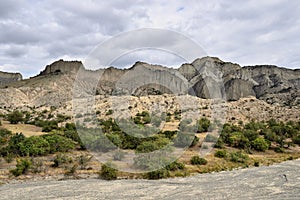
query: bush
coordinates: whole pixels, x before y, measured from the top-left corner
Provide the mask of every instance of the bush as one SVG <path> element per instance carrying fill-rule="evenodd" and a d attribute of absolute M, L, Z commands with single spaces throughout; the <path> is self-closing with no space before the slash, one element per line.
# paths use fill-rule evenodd
<path fill-rule="evenodd" d="M 220 138 L 219 138 L 214 147 L 217 148 L 221 149 L 224 148 L 224 143 L 222 139 Z"/>
<path fill-rule="evenodd" d="M 274 151 L 277 153 L 284 153 L 284 149 L 280 147 L 275 147 Z"/>
<path fill-rule="evenodd" d="M 70 139 L 57 134 L 47 134 L 42 136 L 49 144 L 50 145 L 50 149 L 49 153 L 62 152 L 66 152 L 75 148 L 74 142 Z"/>
<path fill-rule="evenodd" d="M 66 170 L 64 174 L 66 176 L 74 176 L 77 170 L 78 164 L 76 163 L 70 166 L 66 166 Z"/>
<path fill-rule="evenodd" d="M 259 138 L 255 139 L 252 143 L 253 148 L 258 151 L 265 151 L 270 148 L 268 147 L 270 146 L 268 142 L 263 138 Z"/>
<path fill-rule="evenodd" d="M 238 152 L 234 152 L 230 153 L 229 158 L 230 156 L 230 161 L 233 162 L 245 163 L 249 158 L 248 155 L 245 154 L 241 151 L 236 151 Z"/>
<path fill-rule="evenodd" d="M 245 137 L 242 132 L 234 132 L 231 134 L 230 135 L 228 143 L 230 144 L 230 146 L 238 148 L 245 149 L 249 147 L 250 147 L 250 143 L 248 139 L 248 138 Z"/>
<path fill-rule="evenodd" d="M 149 172 L 146 174 L 146 178 L 148 179 L 155 180 L 169 177 L 170 175 L 168 170 L 164 168 L 161 169 Z"/>
<path fill-rule="evenodd" d="M 254 164 L 255 167 L 259 167 L 260 165 L 259 161 L 255 161 Z"/>
<path fill-rule="evenodd" d="M 177 131 L 172 131 L 166 130 L 168 131 L 163 131 L 162 133 L 166 138 L 171 139 L 177 134 Z"/>
<path fill-rule="evenodd" d="M 106 114 L 107 115 L 112 115 L 113 113 L 113 109 L 112 111 L 111 109 L 107 111 Z"/>
<path fill-rule="evenodd" d="M 191 164 L 194 165 L 206 165 L 207 164 L 207 160 L 198 156 L 193 156 L 191 159 Z"/>
<path fill-rule="evenodd" d="M 141 153 L 147 153 L 152 152 L 156 150 L 158 150 L 162 148 L 166 145 L 170 143 L 169 139 L 162 137 L 159 138 L 155 141 L 146 141 L 137 146 L 136 151 L 136 152 Z"/>
<path fill-rule="evenodd" d="M 4 145 L 7 144 L 8 141 L 10 136 L 12 135 L 12 132 L 6 129 L 2 128 L 0 128 L 0 145 Z"/>
<path fill-rule="evenodd" d="M 19 176 L 23 174 L 26 174 L 30 168 L 32 164 L 32 163 L 29 159 L 25 158 L 23 159 L 21 159 L 17 160 L 16 168 L 9 171 L 15 176 Z"/>
<path fill-rule="evenodd" d="M 9 145 L 2 149 L 1 148 L 1 153 L 3 156 L 12 155 L 21 155 L 21 151 L 20 149 L 21 145 L 25 139 L 25 136 L 21 133 L 16 133 L 18 134 L 14 135 L 9 139 L 8 144 Z"/>
<path fill-rule="evenodd" d="M 205 142 L 212 142 L 216 143 L 218 140 L 219 139 L 215 136 L 210 134 L 206 134 L 208 135 L 205 137 Z"/>
<path fill-rule="evenodd" d="M 117 170 L 113 168 L 106 164 L 103 164 L 100 172 L 99 177 L 105 180 L 116 180 L 117 178 Z"/>
<path fill-rule="evenodd" d="M 182 163 L 177 162 L 179 161 L 175 161 L 171 163 L 165 167 L 167 170 L 172 171 L 181 170 L 185 169 L 185 165 Z"/>
<path fill-rule="evenodd" d="M 78 159 L 78 162 L 80 166 L 81 170 L 85 170 L 89 161 L 92 159 L 92 156 L 81 155 Z"/>
<path fill-rule="evenodd" d="M 11 113 L 7 114 L 7 120 L 12 124 L 18 124 L 18 123 L 23 121 L 24 120 L 23 116 L 24 117 L 23 113 L 17 110 L 16 110 Z"/>
<path fill-rule="evenodd" d="M 32 157 L 31 161 L 32 165 L 31 168 L 33 173 L 41 173 L 43 170 L 43 161 L 40 159 L 33 159 Z"/>
<path fill-rule="evenodd" d="M 296 144 L 300 145 L 300 134 L 299 134 L 293 138 L 293 142 Z"/>
<path fill-rule="evenodd" d="M 23 156 L 40 156 L 47 155 L 50 151 L 50 146 L 48 142 L 43 138 L 39 136 L 30 136 L 32 137 L 25 138 L 23 142 L 20 145 L 20 154 Z"/>
<path fill-rule="evenodd" d="M 72 158 L 68 157 L 64 154 L 58 154 L 58 156 L 57 154 L 53 160 L 54 163 L 51 166 L 56 168 L 59 167 L 63 166 L 64 164 L 68 164 L 73 162 Z"/>
<path fill-rule="evenodd" d="M 198 132 L 200 133 L 204 132 L 208 132 L 208 130 L 210 126 L 211 123 L 209 119 L 205 118 L 201 118 L 198 122 Z"/>
<path fill-rule="evenodd" d="M 216 157 L 221 158 L 225 158 L 227 155 L 227 151 L 225 150 L 217 150 L 214 155 Z"/>

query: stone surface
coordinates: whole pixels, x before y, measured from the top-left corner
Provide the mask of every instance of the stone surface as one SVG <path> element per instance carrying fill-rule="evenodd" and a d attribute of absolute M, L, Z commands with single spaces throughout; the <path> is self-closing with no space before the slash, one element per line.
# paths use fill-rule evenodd
<path fill-rule="evenodd" d="M 14 82 L 22 80 L 22 75 L 19 73 L 13 73 L 1 72 L 0 70 L 0 86 L 2 85 L 6 85 Z"/>
<path fill-rule="evenodd" d="M 300 198 L 300 159 L 293 161 L 288 161 L 277 165 L 215 173 L 196 175 L 192 177 L 168 179 L 154 181 L 146 180 L 127 180 L 107 181 L 94 179 L 59 181 L 43 181 L 22 183 L 10 184 L 4 185 L 0 187 L 0 199 L 58 199 L 118 199 L 199 199 L 274 199 L 278 200 L 287 199 L 296 200 Z"/>
<path fill-rule="evenodd" d="M 82 62 L 78 61 L 69 61 L 59 60 L 51 64 L 46 66 L 45 70 L 44 70 L 39 74 L 40 76 L 45 75 L 57 74 L 64 73 L 77 73 L 80 68 L 83 67 Z"/>
<path fill-rule="evenodd" d="M 7 93 L 13 94 L 13 90 L 17 90 L 28 96 L 29 101 L 34 100 L 37 106 L 45 104 L 58 105 L 72 99 L 72 92 L 75 82 L 84 93 L 107 95 L 128 95 L 145 96 L 151 94 L 159 94 L 170 93 L 182 95 L 188 93 L 194 96 L 205 98 L 221 98 L 229 100 L 237 100 L 244 97 L 253 96 L 272 104 L 277 103 L 281 105 L 300 107 L 300 70 L 295 70 L 266 65 L 241 67 L 237 64 L 223 61 L 217 58 L 211 57 L 205 57 L 188 64 L 184 64 L 178 69 L 169 68 L 158 65 L 153 65 L 142 62 L 136 62 L 130 69 L 118 69 L 111 67 L 94 71 L 84 70 L 81 62 L 77 61 L 67 61 L 59 60 L 48 66 L 38 76 L 19 82 L 21 78 L 19 74 L 10 74 L 0 73 L 0 85 L 4 82 L 14 82 L 8 86 L 12 88 L 12 92 L 0 90 L 0 94 Z M 77 74 L 78 71 L 84 75 L 78 78 Z M 0 104 L 5 104 L 0 98 Z M 51 98 L 51 102 L 46 100 Z"/>

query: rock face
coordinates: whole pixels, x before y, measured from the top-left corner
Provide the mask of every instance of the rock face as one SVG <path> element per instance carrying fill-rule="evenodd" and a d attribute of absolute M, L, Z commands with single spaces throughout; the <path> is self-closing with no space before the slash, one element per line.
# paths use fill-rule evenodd
<path fill-rule="evenodd" d="M 80 68 L 83 67 L 82 62 L 78 61 L 66 61 L 60 60 L 46 66 L 45 70 L 40 73 L 39 76 L 45 75 L 56 74 L 74 73 L 77 73 Z"/>
<path fill-rule="evenodd" d="M 216 94 L 212 95 L 216 90 L 223 92 L 227 100 L 237 100 L 244 97 L 251 96 L 255 96 L 270 103 L 278 103 L 286 105 L 300 105 L 300 69 L 294 69 L 296 70 L 282 68 L 275 66 L 262 65 L 241 67 L 240 65 L 228 62 L 224 62 L 217 58 L 209 57 L 204 57 L 206 58 L 196 59 L 192 64 L 185 64 L 180 67 L 179 70 L 189 81 L 191 88 L 193 88 L 196 96 L 206 98 L 216 97 Z M 206 85 L 212 85 L 209 87 Z"/>
<path fill-rule="evenodd" d="M 6 85 L 14 82 L 22 80 L 22 75 L 19 73 L 14 73 L 0 72 L 0 86 L 2 85 Z"/>
<path fill-rule="evenodd" d="M 75 61 L 67 61 L 59 60 L 48 66 L 36 77 L 23 81 L 19 84 L 14 84 L 14 87 L 28 96 L 28 99 L 34 99 L 33 103 L 38 105 L 54 102 L 58 104 L 72 99 L 74 84 L 75 83 L 77 89 L 87 94 L 116 95 L 116 96 L 125 95 L 145 96 L 150 94 L 155 95 L 166 93 L 170 93 L 182 95 L 189 94 L 202 98 L 220 98 L 230 100 L 237 100 L 244 97 L 254 96 L 269 103 L 278 103 L 282 105 L 295 106 L 300 107 L 300 69 L 295 70 L 266 65 L 241 67 L 240 65 L 223 61 L 217 58 L 211 57 L 204 57 L 193 62 L 184 64 L 178 69 L 169 68 L 158 65 L 153 65 L 141 62 L 136 62 L 130 69 L 119 69 L 112 67 L 95 71 L 85 70 L 81 62 Z M 0 84 L 7 84 L 22 79 L 21 74 L 0 73 Z M 79 94 L 79 97 L 86 96 Z"/>

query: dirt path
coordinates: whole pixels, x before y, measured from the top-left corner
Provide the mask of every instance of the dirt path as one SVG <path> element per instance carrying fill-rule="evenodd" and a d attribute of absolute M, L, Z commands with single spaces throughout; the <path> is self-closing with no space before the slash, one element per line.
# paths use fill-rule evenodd
<path fill-rule="evenodd" d="M 0 187 L 0 199 L 73 199 L 167 199 L 259 199 L 300 199 L 300 160 L 295 160 L 272 166 L 265 167 L 237 170 L 225 172 L 198 175 L 193 177 L 185 178 L 168 179 L 156 181 L 142 180 L 128 180 L 106 181 L 95 179 L 63 181 L 45 181 L 22 183 L 4 185 Z"/>

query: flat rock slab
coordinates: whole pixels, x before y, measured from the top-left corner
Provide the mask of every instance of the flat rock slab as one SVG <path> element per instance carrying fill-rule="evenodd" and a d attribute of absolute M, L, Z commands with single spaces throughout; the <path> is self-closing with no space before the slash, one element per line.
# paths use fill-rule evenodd
<path fill-rule="evenodd" d="M 262 167 L 207 174 L 202 174 L 186 178 L 181 178 L 167 179 L 155 181 L 147 180 L 127 180 L 107 181 L 96 179 L 57 181 L 45 181 L 31 182 L 12 184 L 7 184 L 0 187 L 0 199 L 58 199 L 139 199 L 232 199 L 300 199 L 300 160 L 295 160 L 267 167 L 267 166 Z"/>

